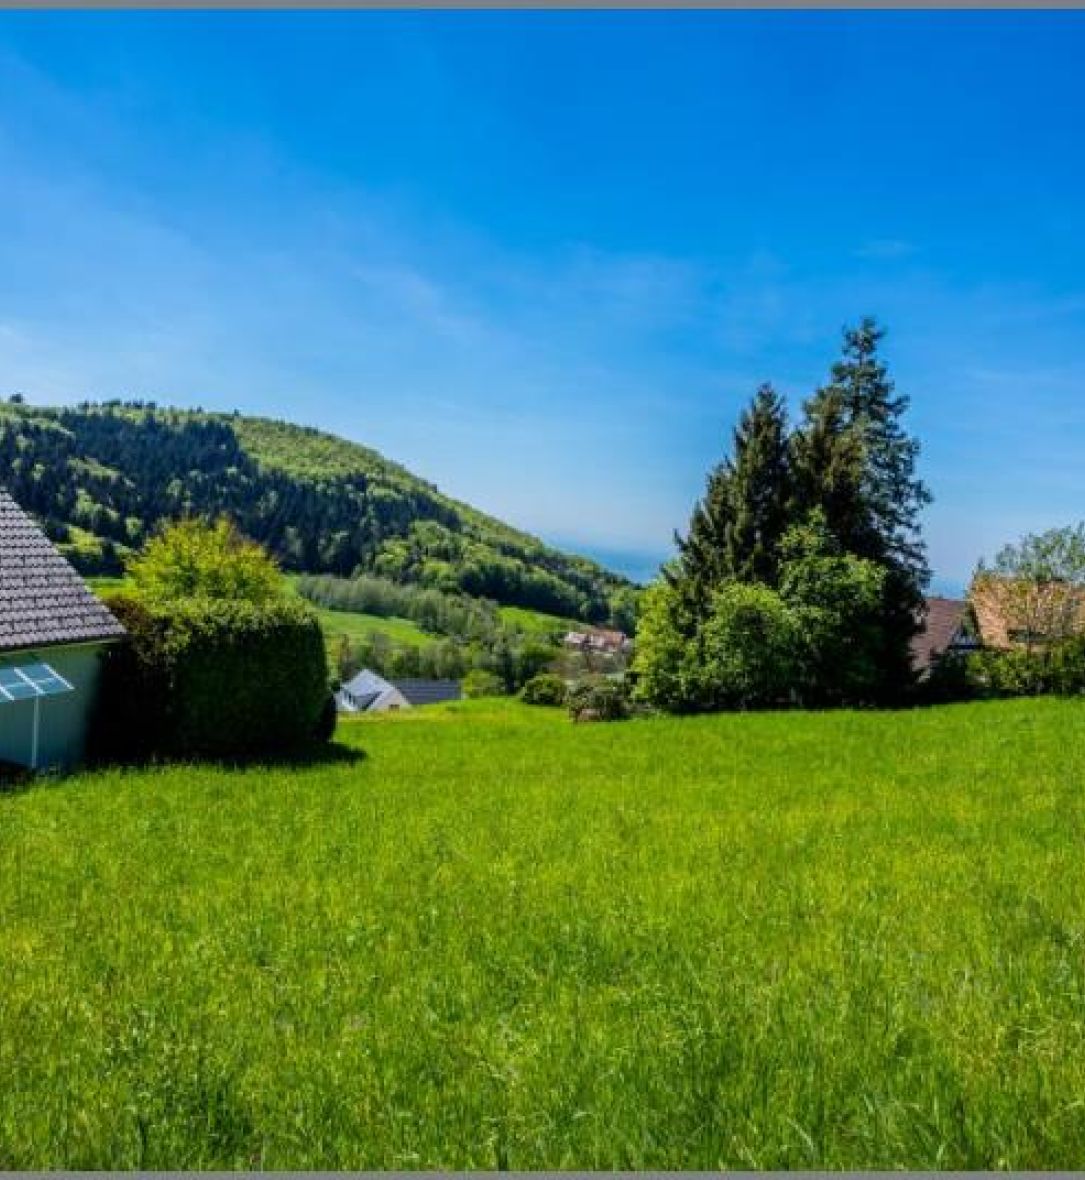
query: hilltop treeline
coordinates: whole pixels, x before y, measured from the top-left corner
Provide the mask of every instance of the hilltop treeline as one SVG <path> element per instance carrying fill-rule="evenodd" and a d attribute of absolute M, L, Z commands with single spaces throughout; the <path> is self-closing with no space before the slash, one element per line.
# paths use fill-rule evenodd
<path fill-rule="evenodd" d="M 443 495 L 439 490 L 370 450 L 317 431 L 266 420 L 160 408 L 149 402 L 108 403 L 44 409 L 9 402 L 0 407 L 0 472 L 9 492 L 38 518 L 84 573 L 111 573 L 166 521 L 190 515 L 228 515 L 244 534 L 266 546 L 289 571 L 346 576 L 369 572 L 391 581 L 479 597 L 596 622 L 631 626 L 635 592 L 631 584 L 584 558 L 567 555 Z"/>
<path fill-rule="evenodd" d="M 398 584 L 367 575 L 346 579 L 325 575 L 305 575 L 295 583 L 302 596 L 325 608 L 390 618 L 410 619 L 422 629 L 436 635 L 452 636 L 469 641 L 488 640 L 502 627 L 501 619 L 496 605 L 491 601 L 447 594 L 422 587 Z"/>

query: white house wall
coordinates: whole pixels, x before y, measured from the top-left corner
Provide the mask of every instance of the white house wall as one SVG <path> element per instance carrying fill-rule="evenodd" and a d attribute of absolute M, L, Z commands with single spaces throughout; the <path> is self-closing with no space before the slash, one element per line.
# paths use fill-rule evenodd
<path fill-rule="evenodd" d="M 48 647 L 0 655 L 0 667 L 24 665 L 35 662 L 49 663 L 76 691 L 39 699 L 38 768 L 70 766 L 79 762 L 84 755 L 91 712 L 97 691 L 104 644 L 88 644 L 69 647 Z M 29 765 L 32 750 L 34 700 L 0 703 L 0 760 Z"/>

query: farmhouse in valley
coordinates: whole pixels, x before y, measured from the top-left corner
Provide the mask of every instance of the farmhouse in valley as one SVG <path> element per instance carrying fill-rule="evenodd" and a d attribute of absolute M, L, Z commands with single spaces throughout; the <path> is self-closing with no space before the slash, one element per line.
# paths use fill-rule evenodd
<path fill-rule="evenodd" d="M 608 654 L 624 654 L 632 648 L 632 641 L 621 631 L 598 628 L 589 628 L 582 631 L 571 631 L 565 634 L 563 641 L 566 647 L 578 650 Z"/>
<path fill-rule="evenodd" d="M 7 492 L 0 490 L 0 760 L 36 768 L 71 766 L 83 756 L 99 675 L 101 658 L 106 646 L 122 638 L 125 631 L 38 527 Z"/>
<path fill-rule="evenodd" d="M 463 695 L 458 681 L 411 679 L 390 682 L 367 669 L 360 672 L 336 692 L 336 708 L 342 713 L 382 712 L 459 699 Z"/>

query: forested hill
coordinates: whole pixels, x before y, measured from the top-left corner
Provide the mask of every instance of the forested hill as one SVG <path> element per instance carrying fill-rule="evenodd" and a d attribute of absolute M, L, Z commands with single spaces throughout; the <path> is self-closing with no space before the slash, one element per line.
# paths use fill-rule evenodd
<path fill-rule="evenodd" d="M 634 587 L 586 558 L 562 553 L 453 499 L 372 450 L 323 432 L 267 419 L 160 408 L 152 404 L 115 402 L 51 408 L 0 402 L 0 482 L 34 515 L 83 572 L 115 572 L 127 551 L 140 546 L 162 521 L 188 514 L 228 514 L 246 534 L 270 547 L 288 570 L 346 575 L 361 571 L 592 621 L 631 626 Z"/>

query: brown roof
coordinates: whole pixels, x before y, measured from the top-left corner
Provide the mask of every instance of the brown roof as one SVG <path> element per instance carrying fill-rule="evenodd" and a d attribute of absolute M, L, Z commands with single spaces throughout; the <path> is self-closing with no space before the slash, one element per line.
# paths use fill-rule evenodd
<path fill-rule="evenodd" d="M 125 634 L 121 625 L 93 593 L 35 523 L 6 492 L 0 490 L 0 652 L 70 643 L 119 639 Z"/>
<path fill-rule="evenodd" d="M 926 613 L 923 629 L 913 638 L 911 646 L 913 666 L 917 672 L 928 671 L 937 656 L 947 651 L 966 620 L 969 608 L 968 601 L 938 597 L 926 598 Z"/>
<path fill-rule="evenodd" d="M 1085 590 L 1062 582 L 1045 583 L 1009 580 L 990 574 L 975 577 L 969 593 L 981 639 L 985 646 L 1000 648 L 1014 647 L 1020 641 L 1010 633 L 1031 623 L 1041 631 L 1051 628 L 1055 633 L 1078 629 L 1085 618 Z"/>

